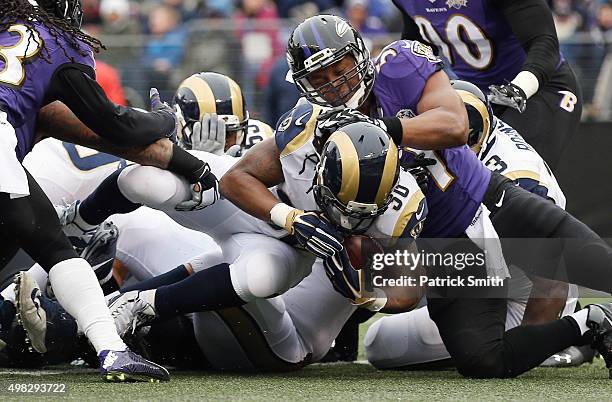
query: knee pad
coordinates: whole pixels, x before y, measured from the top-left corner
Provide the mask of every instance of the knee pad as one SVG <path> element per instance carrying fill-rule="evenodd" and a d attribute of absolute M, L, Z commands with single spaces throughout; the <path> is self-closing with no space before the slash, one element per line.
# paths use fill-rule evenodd
<path fill-rule="evenodd" d="M 253 301 L 258 298 L 265 298 L 281 294 L 294 285 L 292 280 L 291 269 L 285 262 L 285 258 L 281 255 L 265 251 L 260 251 L 241 255 L 234 263 L 230 265 L 230 272 L 232 283 L 236 292 L 240 298 L 247 302 Z"/>
<path fill-rule="evenodd" d="M 172 209 L 178 203 L 185 200 L 188 196 L 188 183 L 172 173 L 155 167 L 134 165 L 128 167 L 121 172 L 118 179 L 118 186 L 122 194 L 131 202 L 145 205 L 157 209 Z"/>

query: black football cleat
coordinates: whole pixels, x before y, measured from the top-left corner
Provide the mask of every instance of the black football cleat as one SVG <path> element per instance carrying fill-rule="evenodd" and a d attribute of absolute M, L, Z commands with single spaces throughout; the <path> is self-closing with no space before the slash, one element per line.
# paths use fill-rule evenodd
<path fill-rule="evenodd" d="M 612 378 L 612 303 L 603 303 L 601 304 L 592 304 L 585 307 L 588 309 L 587 325 L 593 332 L 594 340 L 592 344 L 593 348 L 597 350 L 604 359 L 609 372 L 609 377 Z"/>

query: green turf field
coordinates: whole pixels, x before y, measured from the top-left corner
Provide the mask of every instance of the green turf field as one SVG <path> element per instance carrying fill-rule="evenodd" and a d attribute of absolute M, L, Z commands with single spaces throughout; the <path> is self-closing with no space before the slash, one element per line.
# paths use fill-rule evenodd
<path fill-rule="evenodd" d="M 0 370 L 0 383 L 4 389 L 10 383 L 67 383 L 68 391 L 64 398 L 79 400 L 203 400 L 280 400 L 284 401 L 307 400 L 377 401 L 382 400 L 467 400 L 472 401 L 509 400 L 590 400 L 597 401 L 612 400 L 612 382 L 600 358 L 593 364 L 586 364 L 579 368 L 565 369 L 535 369 L 515 379 L 507 380 L 466 380 L 454 371 L 419 372 L 378 371 L 367 364 L 350 363 L 316 364 L 294 373 L 267 375 L 243 375 L 208 372 L 173 372 L 171 382 L 158 384 L 106 384 L 91 370 L 64 369 L 37 371 Z M 369 323 L 363 324 L 360 332 L 362 338 Z M 7 392 L 0 392 L 0 401 L 7 399 Z M 24 401 L 24 395 L 20 394 L 16 399 Z M 57 398 L 46 394 L 43 399 Z M 360 351 L 360 359 L 363 359 L 363 346 Z"/>
<path fill-rule="evenodd" d="M 600 362 L 574 369 L 537 369 L 511 380 L 466 380 L 454 372 L 406 372 L 378 371 L 365 364 L 316 364 L 294 373 L 279 375 L 238 375 L 211 373 L 173 373 L 172 382 L 159 384 L 103 384 L 95 373 L 45 372 L 40 375 L 29 375 L 0 372 L 0 382 L 4 386 L 9 382 L 40 383 L 44 382 L 67 383 L 68 391 L 66 397 L 79 400 L 193 400 L 198 399 L 217 400 L 221 399 L 232 400 L 240 399 L 251 400 L 362 400 L 374 401 L 381 400 L 491 400 L 537 400 L 548 399 L 604 401 L 612 399 L 612 380 L 607 378 L 607 371 Z M 0 400 L 4 400 L 7 394 L 1 393 Z M 19 399 L 23 400 L 24 396 L 19 394 Z"/>

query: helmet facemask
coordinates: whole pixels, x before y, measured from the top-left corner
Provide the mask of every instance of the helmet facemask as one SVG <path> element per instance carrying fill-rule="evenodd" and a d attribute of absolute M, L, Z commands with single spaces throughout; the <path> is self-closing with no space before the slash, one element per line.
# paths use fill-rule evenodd
<path fill-rule="evenodd" d="M 374 80 L 374 68 L 369 56 L 369 52 L 359 37 L 357 45 L 351 43 L 338 50 L 326 48 L 312 55 L 304 61 L 304 68 L 300 71 L 293 72 L 293 79 L 301 93 L 311 102 L 321 106 L 336 108 L 358 108 L 365 100 L 371 91 Z M 354 61 L 355 65 L 339 77 L 332 81 L 316 87 L 310 83 L 310 79 L 313 73 L 322 69 L 327 68 L 341 61 L 349 55 Z M 344 95 L 339 91 L 347 87 L 349 89 Z M 289 65 L 292 66 L 291 58 L 288 54 Z"/>

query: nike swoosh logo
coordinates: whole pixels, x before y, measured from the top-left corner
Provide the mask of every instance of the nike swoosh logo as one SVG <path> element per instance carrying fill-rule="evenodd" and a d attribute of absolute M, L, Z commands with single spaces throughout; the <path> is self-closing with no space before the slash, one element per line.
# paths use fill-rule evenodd
<path fill-rule="evenodd" d="M 299 117 L 295 120 L 295 124 L 296 126 L 300 126 L 304 125 L 304 123 L 303 119 L 311 113 L 308 112 Z"/>
<path fill-rule="evenodd" d="M 505 196 L 505 190 L 503 190 L 502 194 L 499 200 L 495 205 L 498 209 L 499 208 L 502 206 L 503 200 Z"/>
<path fill-rule="evenodd" d="M 424 211 L 424 205 L 425 204 L 421 203 L 420 210 L 417 211 L 415 215 L 416 219 L 419 220 L 420 220 Z"/>
<path fill-rule="evenodd" d="M 114 259 L 115 258 L 110 258 L 106 260 L 97 264 L 94 266 L 92 266 L 92 268 L 94 271 L 99 268 L 106 264 L 110 261 Z"/>

